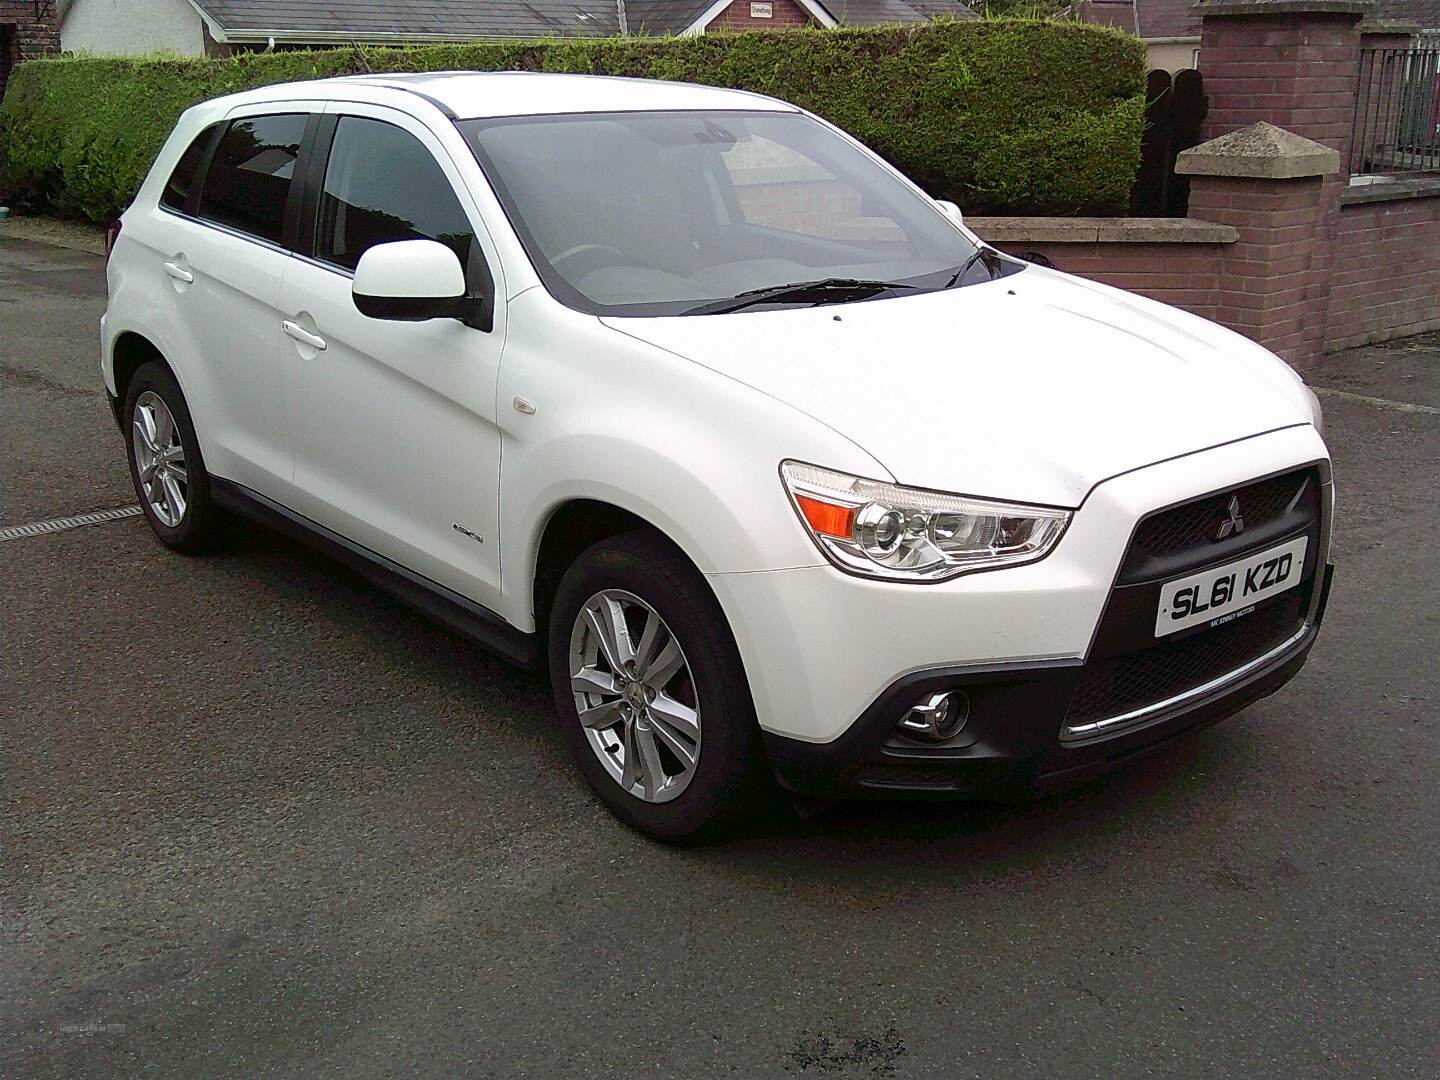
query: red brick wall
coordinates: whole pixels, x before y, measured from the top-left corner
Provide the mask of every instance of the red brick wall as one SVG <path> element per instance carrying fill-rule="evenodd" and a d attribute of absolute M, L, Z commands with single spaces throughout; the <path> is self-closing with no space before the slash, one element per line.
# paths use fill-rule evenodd
<path fill-rule="evenodd" d="M 1302 17 L 1291 14 L 1233 17 L 1206 15 L 1203 24 L 1200 67 L 1210 101 L 1203 132 L 1206 140 L 1263 120 L 1337 149 L 1344 161 L 1350 135 L 1359 58 L 1356 14 L 1306 12 Z"/>
<path fill-rule="evenodd" d="M 1065 243 L 1015 241 L 996 245 L 1011 254 L 1024 255 L 1033 252 L 1046 256 L 1058 269 L 1143 295 L 1211 319 L 1216 318 L 1222 251 L 1229 245 L 1180 243 L 1121 243 L 1117 242 Z"/>
<path fill-rule="evenodd" d="M 1434 196 L 1345 206 L 1341 209 L 1334 244 L 1327 319 L 1326 348 L 1336 349 L 1418 333 L 1440 327 L 1440 193 Z"/>
<path fill-rule="evenodd" d="M 32 0 L 0 0 L 0 24 L 8 24 L 17 27 L 18 59 L 22 61 L 59 53 L 60 45 L 55 0 L 43 0 L 38 6 L 40 17 L 36 18 L 37 4 Z"/>
<path fill-rule="evenodd" d="M 1312 227 L 1321 199 L 1319 179 L 1260 183 L 1233 178 L 1197 177 L 1190 204 L 1193 218 L 1233 226 L 1240 234 L 1235 243 L 999 241 L 996 246 L 1015 255 L 1042 254 L 1061 270 L 1138 293 L 1216 321 L 1258 341 L 1291 361 L 1309 362 L 1326 352 L 1440 328 L 1440 189 L 1435 194 L 1346 205 L 1340 210 L 1326 265 Z M 1007 220 L 976 218 L 971 223 L 982 236 Z M 1050 219 L 1051 226 L 1063 225 L 1066 219 Z"/>
<path fill-rule="evenodd" d="M 735 0 L 706 27 L 708 31 L 728 30 L 733 31 L 811 26 L 813 22 L 808 12 L 793 0 L 772 0 L 772 18 L 750 18 L 750 0 Z"/>
<path fill-rule="evenodd" d="M 60 52 L 60 45 L 55 0 L 42 0 L 38 7 L 39 19 L 35 0 L 0 0 L 0 26 L 7 28 L 0 43 L 7 53 L 0 56 L 0 95 L 3 95 L 4 85 L 11 64 Z"/>
<path fill-rule="evenodd" d="M 1225 294 L 1215 315 L 1218 321 L 1258 341 L 1287 359 L 1310 360 L 1323 352 L 1329 245 L 1319 227 L 1328 186 L 1318 177 L 1288 180 L 1195 176 L 1191 178 L 1190 214 L 1196 218 L 1234 226 L 1240 233 L 1239 241 L 1225 252 L 1220 269 L 1224 276 Z"/>
<path fill-rule="evenodd" d="M 1202 133 L 1211 139 L 1262 120 L 1336 150 L 1342 165 L 1348 160 L 1360 58 L 1359 10 L 1327 10 L 1323 0 L 1312 9 L 1271 12 L 1219 10 L 1203 14 L 1200 66 L 1210 104 Z M 1242 228 L 1242 249 L 1230 255 L 1241 281 L 1254 280 L 1253 294 L 1242 284 L 1219 313 L 1222 321 L 1252 336 L 1289 359 L 1306 362 L 1321 354 L 1327 335 L 1329 272 L 1345 176 L 1334 174 L 1305 181 L 1254 184 L 1195 177 L 1191 184 L 1191 213 Z M 1197 185 L 1210 192 L 1196 199 Z"/>

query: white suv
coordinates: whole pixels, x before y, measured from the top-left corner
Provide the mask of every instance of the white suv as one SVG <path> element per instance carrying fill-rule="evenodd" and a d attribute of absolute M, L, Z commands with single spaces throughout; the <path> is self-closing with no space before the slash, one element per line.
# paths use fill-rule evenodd
<path fill-rule="evenodd" d="M 1332 482 L 1316 398 L 1265 349 L 1203 319 L 998 253 L 866 147 L 819 119 L 775 99 L 699 86 L 560 75 L 462 73 L 351 78 L 264 88 L 198 105 L 183 116 L 114 238 L 101 360 L 147 520 L 164 543 L 186 553 L 212 546 L 238 513 L 316 543 L 458 631 L 521 663 L 548 666 L 563 727 L 583 776 L 620 818 L 650 835 L 677 840 L 735 821 L 773 782 L 801 795 L 980 796 L 1041 789 L 1101 770 L 1273 692 L 1302 666 L 1327 598 Z"/>

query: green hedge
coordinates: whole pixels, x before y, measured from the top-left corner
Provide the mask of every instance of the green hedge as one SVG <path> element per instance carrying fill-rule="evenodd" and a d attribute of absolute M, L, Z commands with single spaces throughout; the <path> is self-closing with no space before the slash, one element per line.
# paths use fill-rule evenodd
<path fill-rule="evenodd" d="M 820 114 L 872 146 L 935 195 L 954 199 L 969 211 L 1047 214 L 1123 213 L 1138 164 L 1144 102 L 1144 53 L 1139 40 L 1108 29 L 1067 22 L 987 20 L 900 27 L 721 34 L 682 38 L 573 39 L 365 50 L 374 71 L 519 69 L 653 77 L 743 88 L 787 99 Z M 0 187 L 24 205 L 103 221 L 128 204 L 180 112 L 204 99 L 264 84 L 352 73 L 360 63 L 354 49 L 206 59 L 65 57 L 24 63 L 13 72 L 0 112 Z"/>

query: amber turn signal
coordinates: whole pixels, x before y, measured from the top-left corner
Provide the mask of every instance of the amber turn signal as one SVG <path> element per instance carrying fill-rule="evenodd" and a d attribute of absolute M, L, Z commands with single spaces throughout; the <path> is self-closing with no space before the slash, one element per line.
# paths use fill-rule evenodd
<path fill-rule="evenodd" d="M 851 538 L 855 515 L 855 509 L 826 502 L 804 495 L 796 494 L 795 498 L 801 512 L 809 525 L 816 533 L 846 539 Z"/>

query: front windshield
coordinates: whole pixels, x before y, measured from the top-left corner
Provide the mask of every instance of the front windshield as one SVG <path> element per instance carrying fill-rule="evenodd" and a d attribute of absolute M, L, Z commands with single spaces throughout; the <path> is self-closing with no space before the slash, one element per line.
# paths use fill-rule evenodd
<path fill-rule="evenodd" d="M 844 288 L 829 286 L 838 300 L 867 298 L 855 281 L 892 283 L 907 291 L 953 285 L 959 268 L 976 265 L 976 246 L 929 202 L 850 142 L 804 114 L 768 112 L 648 112 L 523 117 L 459 122 L 550 292 L 569 306 L 598 315 L 676 315 L 774 287 L 841 278 Z M 822 302 L 811 295 L 800 299 L 761 300 L 761 305 Z"/>

